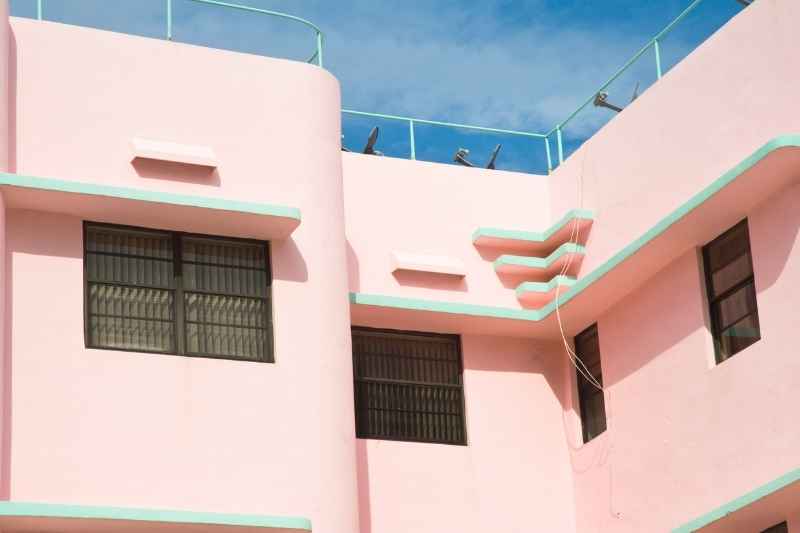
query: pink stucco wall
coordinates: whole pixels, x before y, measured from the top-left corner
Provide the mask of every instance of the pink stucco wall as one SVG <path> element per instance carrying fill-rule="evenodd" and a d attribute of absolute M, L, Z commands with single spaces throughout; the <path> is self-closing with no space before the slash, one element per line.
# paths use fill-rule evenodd
<path fill-rule="evenodd" d="M 358 530 L 356 472 L 339 127 L 339 86 L 328 72 L 308 65 L 44 22 L 12 19 L 14 64 L 12 100 L 13 166 L 17 173 L 170 192 L 300 207 L 303 222 L 289 239 L 272 242 L 274 317 L 276 363 L 264 365 L 84 349 L 83 339 L 81 219 L 45 212 L 58 206 L 42 205 L 42 211 L 10 211 L 7 226 L 11 322 L 11 366 L 10 497 L 15 500 L 307 516 L 321 533 Z M 213 147 L 220 162 L 217 171 L 205 173 L 179 166 L 131 163 L 130 140 L 136 136 Z M 200 215 L 173 221 L 166 229 L 190 231 L 202 226 Z M 117 221 L 112 211 L 103 220 Z"/>
<path fill-rule="evenodd" d="M 749 196 L 721 204 L 706 237 L 749 215 L 763 340 L 725 363 L 715 367 L 696 247 L 686 246 L 673 263 L 650 266 L 630 292 L 587 303 L 595 313 L 566 312 L 565 330 L 570 337 L 594 321 L 599 322 L 610 430 L 587 445 L 581 445 L 574 389 L 574 370 L 563 364 L 560 397 L 564 406 L 561 446 L 569 450 L 578 532 L 615 532 L 668 531 L 800 465 L 798 432 L 793 430 L 798 368 L 792 351 L 796 300 L 798 219 L 789 206 L 798 205 L 798 189 L 781 186 L 774 196 L 754 206 Z M 494 182 L 478 210 L 474 190 L 453 184 L 460 170 L 435 172 L 434 191 L 450 186 L 449 192 L 460 196 L 451 222 L 450 211 L 435 224 L 437 202 L 420 193 L 410 199 L 385 180 L 410 162 L 387 162 L 355 156 L 344 158 L 348 239 L 357 256 L 351 259 L 351 290 L 456 302 L 490 301 L 496 305 L 514 305 L 477 262 L 469 264 L 467 280 L 457 287 L 435 287 L 430 279 L 405 288 L 387 269 L 386 250 L 420 244 L 470 261 L 472 250 L 454 227 L 476 225 L 476 221 L 507 208 L 506 225 L 519 228 L 519 198 L 531 202 L 523 223 L 540 230 L 566 210 L 580 206 L 596 212 L 582 273 L 591 271 L 767 141 L 779 134 L 800 132 L 800 115 L 793 110 L 798 87 L 794 24 L 800 17 L 796 1 L 757 1 L 618 116 L 543 183 Z M 402 494 L 370 469 L 371 498 L 413 498 L 416 480 L 397 465 L 392 476 L 408 488 Z M 393 200 L 362 205 L 356 193 L 369 178 Z M 358 323 L 391 324 L 391 311 L 358 313 Z M 519 188 L 534 183 L 548 197 L 549 207 L 538 207 L 535 191 Z M 365 445 L 368 457 L 380 454 L 386 445 L 370 442 Z M 411 199 L 414 217 L 397 216 Z M 564 362 L 564 351 L 556 346 L 548 356 Z M 398 311 L 397 322 L 416 323 Z M 393 514 L 372 512 L 373 522 Z M 466 390 L 467 396 L 492 393 Z M 426 165 L 418 165 L 420 176 L 427 173 Z M 430 319 L 420 314 L 419 325 Z"/>
<path fill-rule="evenodd" d="M 289 239 L 272 242 L 276 364 L 264 365 L 85 349 L 83 344 L 81 219 L 48 204 L 35 211 L 6 209 L 0 192 L 0 300 L 0 344 L 3 348 L 1 394 L 0 495 L 16 500 L 309 516 L 319 532 L 354 533 L 473 531 L 634 532 L 668 530 L 800 465 L 800 438 L 794 428 L 799 371 L 792 335 L 796 327 L 800 185 L 783 188 L 758 205 L 731 197 L 715 209 L 731 220 L 749 216 L 763 340 L 715 367 L 697 252 L 683 242 L 675 261 L 651 266 L 627 295 L 611 287 L 582 314 L 565 311 L 567 336 L 597 320 L 600 334 L 609 430 L 587 445 L 580 444 L 573 369 L 567 362 L 555 327 L 478 328 L 481 318 L 462 324 L 468 447 L 355 439 L 347 292 L 354 292 L 518 308 L 513 289 L 520 280 L 497 275 L 490 263 L 497 255 L 473 246 L 470 236 L 479 225 L 541 232 L 570 209 L 584 207 L 596 212 L 582 273 L 590 271 L 772 136 L 800 131 L 796 104 L 798 59 L 793 47 L 800 8 L 793 0 L 761 0 L 746 10 L 615 119 L 549 177 L 340 153 L 339 87 L 332 75 L 312 66 L 42 22 L 13 19 L 10 52 L 9 167 L 17 173 L 172 192 L 300 207 L 304 220 Z M 213 147 L 221 163 L 214 173 L 141 162 L 131 164 L 130 141 L 134 136 Z M 464 263 L 467 278 L 391 272 L 392 251 L 444 256 Z M 424 314 L 404 315 L 384 310 L 353 313 L 356 324 L 441 331 L 449 327 Z M 205 227 L 200 215 L 165 222 L 165 229 L 192 231 Z"/>
<path fill-rule="evenodd" d="M 800 57 L 796 53 L 796 22 L 800 17 L 800 3 L 789 0 L 757 1 L 736 16 L 593 136 L 549 177 L 551 211 L 559 212 L 579 205 L 594 211 L 597 217 L 591 232 L 582 272 L 589 272 L 750 154 L 777 135 L 800 132 L 800 113 L 796 112 L 795 96 L 800 89 Z M 731 222 L 742 214 L 742 210 L 729 209 Z M 580 331 L 586 324 L 570 324 L 571 332 Z M 616 301 L 610 297 L 601 308 Z"/>
<path fill-rule="evenodd" d="M 562 360 L 551 357 L 554 347 L 528 340 L 466 335 L 462 337 L 468 446 L 460 446 L 368 440 L 358 440 L 359 487 L 362 533 L 384 533 L 457 531 L 467 533 L 490 531 L 523 532 L 534 530 L 560 532 L 575 531 L 571 474 L 568 465 L 568 452 L 564 445 L 562 407 L 558 400 L 561 387 Z"/>
<path fill-rule="evenodd" d="M 796 421 L 794 410 L 800 384 L 800 365 L 793 340 L 797 322 L 795 303 L 800 296 L 797 281 L 800 277 L 800 217 L 796 208 L 800 199 L 800 186 L 793 186 L 748 215 L 752 248 L 762 340 L 717 366 L 705 315 L 706 304 L 699 259 L 695 251 L 690 251 L 598 319 L 609 431 L 572 453 L 575 476 L 578 532 L 613 532 L 666 531 L 727 502 L 791 470 L 800 465 L 800 432 L 793 429 Z"/>
<path fill-rule="evenodd" d="M 472 242 L 472 232 L 483 226 L 535 231 L 542 231 L 565 213 L 550 214 L 548 182 L 545 176 L 443 165 L 432 163 L 345 153 L 343 157 L 345 192 L 345 214 L 349 256 L 349 285 L 350 291 L 501 306 L 520 307 L 513 289 L 522 281 L 519 276 L 497 275 L 491 263 L 502 251 L 475 248 Z M 445 257 L 461 262 L 468 273 L 466 279 L 418 272 L 392 272 L 391 254 L 395 251 Z"/>

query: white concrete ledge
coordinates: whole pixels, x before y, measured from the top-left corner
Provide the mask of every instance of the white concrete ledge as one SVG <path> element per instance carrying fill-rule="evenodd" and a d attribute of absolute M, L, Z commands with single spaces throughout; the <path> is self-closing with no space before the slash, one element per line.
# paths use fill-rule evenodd
<path fill-rule="evenodd" d="M 184 144 L 158 140 L 139 138 L 133 138 L 131 142 L 133 151 L 133 160 L 139 158 L 194 165 L 212 168 L 216 168 L 218 164 L 216 155 L 211 147 L 205 146 Z"/>
<path fill-rule="evenodd" d="M 410 271 L 431 273 L 461 277 L 467 276 L 465 267 L 461 261 L 449 257 L 418 254 L 412 253 L 394 251 L 391 255 L 392 261 L 392 272 L 403 271 Z"/>

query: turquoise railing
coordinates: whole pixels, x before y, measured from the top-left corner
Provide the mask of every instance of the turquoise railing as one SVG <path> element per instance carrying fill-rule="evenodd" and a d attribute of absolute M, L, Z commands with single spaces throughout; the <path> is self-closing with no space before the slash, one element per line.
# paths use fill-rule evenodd
<path fill-rule="evenodd" d="M 315 51 L 306 62 L 315 64 L 321 67 L 323 66 L 323 53 L 324 35 L 320 28 L 308 20 L 295 16 L 275 11 L 257 8 L 249 6 L 214 0 L 189 0 L 196 3 L 226 8 L 276 17 L 281 18 L 301 24 L 309 28 L 313 31 L 315 39 Z M 173 8 L 174 0 L 164 0 L 166 19 L 165 36 L 167 40 L 173 40 Z M 45 0 L 36 0 L 36 18 L 39 20 L 44 20 L 44 8 Z"/>
<path fill-rule="evenodd" d="M 556 161 L 559 166 L 564 160 L 564 128 L 583 110 L 592 103 L 597 95 L 604 91 L 627 71 L 646 53 L 652 50 L 656 77 L 656 81 L 663 76 L 661 53 L 662 40 L 705 0 L 692 0 L 690 4 L 673 20 L 652 38 L 570 114 L 546 133 L 542 133 L 485 127 L 441 121 L 367 112 L 347 109 L 341 111 L 346 115 L 366 117 L 404 122 L 408 125 L 409 157 L 415 160 L 417 156 L 417 143 L 415 137 L 415 126 L 419 124 L 441 126 L 456 129 L 524 137 L 541 140 L 548 172 L 558 166 L 554 164 L 551 143 L 553 138 L 556 151 Z M 313 31 L 315 38 L 315 51 L 306 62 L 322 67 L 324 36 L 320 28 L 308 20 L 284 13 L 216 0 L 189 0 L 193 2 L 282 18 L 304 25 Z M 175 0 L 163 0 L 166 13 L 165 37 L 169 40 L 173 40 L 173 4 Z M 36 15 L 39 20 L 44 20 L 44 0 L 36 0 Z"/>
<path fill-rule="evenodd" d="M 408 124 L 410 151 L 410 158 L 415 159 L 417 150 L 414 132 L 414 124 L 429 124 L 454 128 L 507 134 L 511 135 L 538 138 L 543 140 L 543 144 L 548 173 L 554 169 L 553 158 L 551 151 L 551 139 L 555 138 L 557 160 L 559 165 L 564 162 L 564 144 L 563 135 L 564 129 L 581 111 L 594 102 L 595 97 L 606 89 L 629 69 L 640 58 L 651 49 L 654 53 L 655 72 L 657 81 L 663 76 L 661 56 L 661 41 L 682 21 L 700 5 L 705 0 L 693 0 L 678 16 L 652 38 L 603 84 L 596 90 L 576 109 L 546 133 L 538 133 L 481 127 L 440 121 L 436 121 L 343 109 L 344 114 L 403 121 Z"/>
<path fill-rule="evenodd" d="M 410 159 L 416 159 L 415 124 L 422 124 L 439 126 L 476 131 L 504 134 L 542 139 L 547 143 L 547 139 L 545 134 L 527 132 L 485 127 L 454 123 L 415 118 L 366 112 L 346 109 L 343 109 L 342 112 L 349 115 L 369 117 L 399 121 L 407 123 L 410 145 L 410 150 L 409 155 Z"/>

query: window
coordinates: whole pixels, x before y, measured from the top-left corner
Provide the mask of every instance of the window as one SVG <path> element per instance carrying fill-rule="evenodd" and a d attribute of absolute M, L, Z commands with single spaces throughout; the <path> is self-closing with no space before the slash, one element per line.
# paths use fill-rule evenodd
<path fill-rule="evenodd" d="M 460 342 L 459 336 L 353 328 L 352 333 L 355 389 L 356 431 L 358 438 L 367 438 L 466 445 L 466 437 Z"/>
<path fill-rule="evenodd" d="M 269 362 L 273 361 L 272 346 L 269 250 L 265 242 L 203 236 L 85 222 L 84 227 L 85 313 L 85 338 L 87 347 Z"/>
<path fill-rule="evenodd" d="M 788 525 L 786 521 L 775 525 L 761 532 L 763 533 L 788 533 Z"/>
<path fill-rule="evenodd" d="M 747 221 L 744 220 L 708 244 L 703 249 L 703 254 L 712 333 L 714 340 L 717 364 L 722 362 L 760 339 L 760 330 L 748 228 Z"/>
<path fill-rule="evenodd" d="M 599 388 L 579 371 L 576 370 L 579 402 L 584 442 L 588 442 L 606 430 L 606 419 L 603 390 Z M 590 375 L 602 386 L 603 382 L 597 325 L 595 324 L 577 335 L 574 341 L 576 354 L 585 367 Z"/>

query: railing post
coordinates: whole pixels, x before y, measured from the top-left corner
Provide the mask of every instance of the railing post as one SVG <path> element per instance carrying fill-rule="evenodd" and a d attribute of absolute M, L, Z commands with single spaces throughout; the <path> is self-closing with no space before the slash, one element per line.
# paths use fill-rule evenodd
<path fill-rule="evenodd" d="M 559 165 L 563 163 L 563 146 L 561 126 L 560 125 L 556 127 L 557 144 L 557 148 Z"/>
<path fill-rule="evenodd" d="M 654 41 L 654 48 L 656 64 L 657 75 L 657 79 L 662 79 L 662 67 L 661 63 L 660 44 L 657 38 Z"/>
<path fill-rule="evenodd" d="M 415 138 L 414 121 L 409 119 L 409 127 L 410 149 L 410 160 L 416 160 Z"/>
<path fill-rule="evenodd" d="M 166 0 L 166 12 L 167 34 L 167 40 L 172 40 L 173 35 L 172 34 L 172 0 Z"/>
<path fill-rule="evenodd" d="M 317 38 L 318 66 L 323 68 L 323 40 L 322 33 L 318 31 L 317 34 Z"/>
<path fill-rule="evenodd" d="M 43 20 L 43 0 L 37 0 L 37 20 Z"/>
<path fill-rule="evenodd" d="M 552 171 L 552 167 L 551 150 L 550 146 L 549 137 L 545 137 L 544 139 L 545 143 L 545 147 L 548 173 L 549 175 Z"/>

